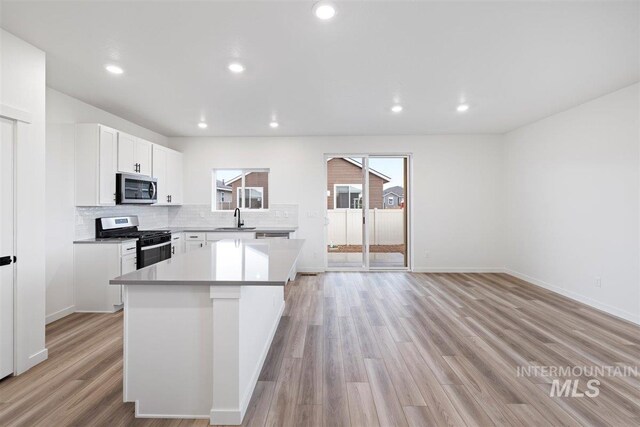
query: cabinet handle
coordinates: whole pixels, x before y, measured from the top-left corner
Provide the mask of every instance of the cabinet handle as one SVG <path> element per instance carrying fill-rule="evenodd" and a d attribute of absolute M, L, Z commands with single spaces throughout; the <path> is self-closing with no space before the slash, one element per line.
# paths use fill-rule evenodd
<path fill-rule="evenodd" d="M 169 197 L 169 201 L 171 204 L 172 200 L 172 196 L 171 195 L 167 196 Z"/>
<path fill-rule="evenodd" d="M 137 248 L 135 247 L 131 247 L 126 249 L 127 251 L 134 250 Z"/>
<path fill-rule="evenodd" d="M 200 247 L 203 247 L 203 243 L 200 243 Z"/>
<path fill-rule="evenodd" d="M 172 255 L 175 255 L 175 247 L 172 247 Z"/>

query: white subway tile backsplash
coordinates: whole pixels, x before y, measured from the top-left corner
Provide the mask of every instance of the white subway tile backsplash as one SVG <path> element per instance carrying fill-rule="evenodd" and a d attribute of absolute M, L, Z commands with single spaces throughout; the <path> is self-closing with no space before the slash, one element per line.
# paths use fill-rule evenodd
<path fill-rule="evenodd" d="M 184 205 L 179 208 L 170 208 L 168 213 L 169 221 L 169 226 L 176 227 L 205 226 L 220 227 L 235 226 L 234 222 L 233 211 L 211 211 L 211 205 Z M 272 204 L 268 211 L 243 211 L 241 216 L 246 226 L 267 226 L 298 227 L 298 205 L 290 204 Z"/>
<path fill-rule="evenodd" d="M 134 215 L 138 216 L 141 229 L 163 228 L 168 226 L 168 207 L 154 206 L 119 205 L 111 207 L 77 207 L 75 219 L 75 237 L 77 240 L 95 237 L 95 219 L 101 217 L 124 216 Z"/>
<path fill-rule="evenodd" d="M 219 211 L 211 212 L 211 205 L 186 205 L 173 207 L 151 206 L 120 205 L 111 207 L 77 207 L 75 218 L 75 236 L 77 240 L 95 237 L 95 219 L 101 217 L 138 215 L 141 229 L 147 229 L 171 227 L 220 227 L 235 226 L 233 211 Z M 246 226 L 269 227 L 298 227 L 298 205 L 292 204 L 273 204 L 268 211 L 242 211 L 242 217 Z"/>

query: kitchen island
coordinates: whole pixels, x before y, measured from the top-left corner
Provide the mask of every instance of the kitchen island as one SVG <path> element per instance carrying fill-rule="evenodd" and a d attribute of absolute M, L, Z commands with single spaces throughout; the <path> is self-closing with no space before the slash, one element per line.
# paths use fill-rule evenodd
<path fill-rule="evenodd" d="M 284 308 L 284 287 L 294 268 L 304 240 L 221 240 L 210 245 L 111 280 L 111 285 L 124 285 L 124 402 L 135 402 L 136 417 L 161 418 L 207 418 L 213 424 L 239 425 L 242 421 Z"/>

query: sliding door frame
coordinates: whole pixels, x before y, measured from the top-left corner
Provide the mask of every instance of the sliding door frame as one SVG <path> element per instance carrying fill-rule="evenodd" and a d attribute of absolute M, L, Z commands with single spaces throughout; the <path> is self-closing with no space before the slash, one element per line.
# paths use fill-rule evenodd
<path fill-rule="evenodd" d="M 413 157 L 412 153 L 393 153 L 325 153 L 323 161 L 324 175 L 323 193 L 324 197 L 324 237 L 323 254 L 325 271 L 413 271 L 413 249 L 412 228 L 413 206 Z M 370 267 L 370 261 L 369 234 L 368 230 L 369 222 L 369 159 L 378 157 L 394 157 L 406 159 L 405 178 L 405 211 L 406 219 L 405 226 L 406 230 L 405 237 L 405 254 L 406 266 L 400 267 Z M 363 199 L 362 248 L 362 265 L 358 267 L 330 267 L 328 259 L 328 232 L 329 226 L 328 209 L 326 201 L 327 195 L 328 170 L 327 166 L 329 158 L 353 158 L 362 160 L 363 187 L 362 191 Z"/>

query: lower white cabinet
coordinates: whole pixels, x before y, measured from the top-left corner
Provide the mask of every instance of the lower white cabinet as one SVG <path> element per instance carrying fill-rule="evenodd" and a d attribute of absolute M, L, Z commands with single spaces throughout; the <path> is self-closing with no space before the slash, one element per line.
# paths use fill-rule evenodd
<path fill-rule="evenodd" d="M 76 308 L 76 312 L 114 312 L 122 308 L 123 300 L 122 286 L 109 285 L 109 280 L 127 273 L 135 271 L 137 267 L 136 244 L 135 240 L 122 243 L 79 243 L 74 245 L 74 277 Z"/>
<path fill-rule="evenodd" d="M 171 238 L 172 256 L 183 254 L 185 251 L 184 237 L 183 233 L 172 233 Z"/>

